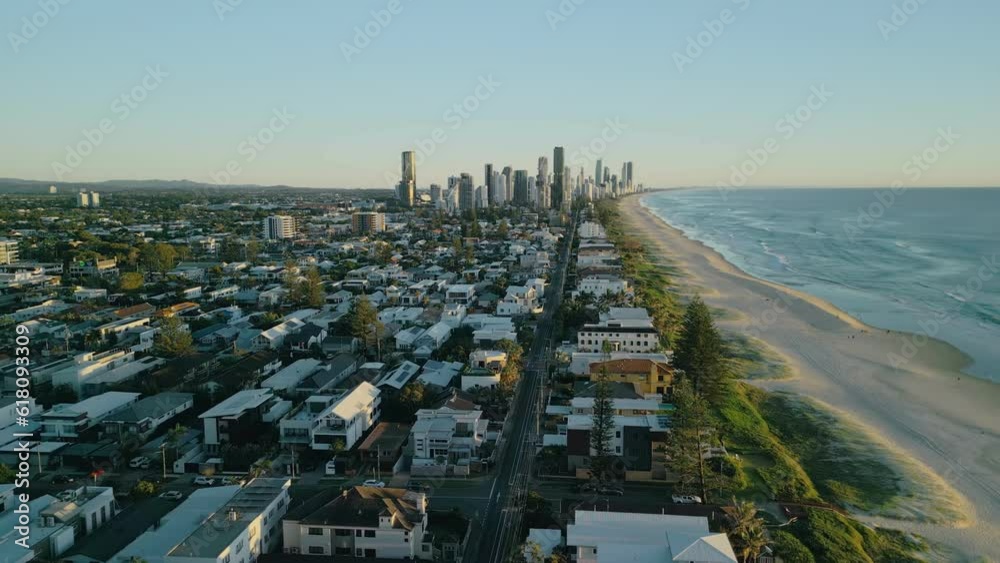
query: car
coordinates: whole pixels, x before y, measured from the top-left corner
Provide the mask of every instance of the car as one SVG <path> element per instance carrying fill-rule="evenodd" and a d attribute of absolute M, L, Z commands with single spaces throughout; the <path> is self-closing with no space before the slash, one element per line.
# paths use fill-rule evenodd
<path fill-rule="evenodd" d="M 70 484 L 75 482 L 75 477 L 68 475 L 57 475 L 52 478 L 52 484 Z"/>
<path fill-rule="evenodd" d="M 618 487 L 609 485 L 598 487 L 597 491 L 599 494 L 607 496 L 624 496 L 624 490 Z"/>
<path fill-rule="evenodd" d="M 583 483 L 577 484 L 575 488 L 576 492 L 592 492 L 596 491 L 598 487 L 595 483 L 589 481 Z"/>
<path fill-rule="evenodd" d="M 223 477 L 221 481 L 223 485 L 237 485 L 242 486 L 246 483 L 245 479 L 239 477 L 231 476 Z"/>
<path fill-rule="evenodd" d="M 148 469 L 151 460 L 145 456 L 141 456 L 132 459 L 129 463 L 129 467 L 135 469 L 139 468 Z M 141 466 L 145 465 L 145 467 Z"/>
<path fill-rule="evenodd" d="M 183 494 L 179 491 L 168 491 L 159 495 L 159 498 L 167 500 L 177 501 L 183 498 Z"/>
<path fill-rule="evenodd" d="M 143 460 L 138 466 L 139 469 L 146 470 L 150 468 L 151 464 L 151 460 L 147 459 Z"/>
<path fill-rule="evenodd" d="M 699 496 L 691 495 L 672 495 L 672 501 L 677 504 L 702 504 L 702 500 Z"/>
<path fill-rule="evenodd" d="M 427 493 L 432 489 L 429 485 L 422 483 L 418 481 L 411 481 L 407 486 L 407 490 L 415 492 Z"/>
<path fill-rule="evenodd" d="M 215 479 L 209 477 L 203 476 L 199 476 L 193 479 L 193 484 L 197 486 L 213 486 L 215 483 Z"/>
<path fill-rule="evenodd" d="M 385 488 L 385 483 L 381 481 L 373 479 L 368 480 L 364 481 L 363 486 L 368 487 L 381 488 Z"/>
<path fill-rule="evenodd" d="M 65 490 L 59 493 L 57 496 L 61 501 L 66 502 L 70 501 L 76 498 L 77 494 L 76 490 Z"/>

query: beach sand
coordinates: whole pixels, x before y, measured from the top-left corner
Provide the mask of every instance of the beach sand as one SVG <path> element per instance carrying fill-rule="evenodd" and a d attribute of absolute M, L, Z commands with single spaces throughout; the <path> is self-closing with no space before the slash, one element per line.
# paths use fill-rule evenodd
<path fill-rule="evenodd" d="M 722 330 L 756 337 L 787 362 L 791 377 L 772 381 L 754 379 L 752 383 L 768 390 L 793 392 L 814 399 L 867 432 L 873 441 L 893 453 L 886 460 L 898 468 L 918 469 L 924 478 L 912 487 L 933 489 L 922 492 L 958 509 L 965 516 L 941 523 L 939 515 L 925 515 L 936 522 L 913 520 L 861 518 L 870 522 L 912 532 L 957 551 L 949 560 L 978 557 L 1000 559 L 1000 385 L 961 373 L 971 360 L 957 348 L 935 339 L 866 326 L 824 300 L 745 274 L 704 244 L 689 239 L 641 206 L 641 195 L 622 199 L 621 208 L 627 232 L 653 243 L 651 250 L 684 274 L 678 282 L 700 292 L 707 303 L 731 312 L 718 323 Z M 908 360 L 894 368 L 892 356 Z"/>

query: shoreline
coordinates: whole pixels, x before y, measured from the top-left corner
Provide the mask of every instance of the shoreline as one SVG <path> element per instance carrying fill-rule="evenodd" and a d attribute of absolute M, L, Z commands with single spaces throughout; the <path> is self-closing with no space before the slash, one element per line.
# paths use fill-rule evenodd
<path fill-rule="evenodd" d="M 987 555 L 1000 558 L 1000 549 L 989 540 L 1000 536 L 1000 417 L 993 415 L 1000 404 L 1000 385 L 961 372 L 973 359 L 947 342 L 919 337 L 923 343 L 909 360 L 894 369 L 889 357 L 902 355 L 904 343 L 915 335 L 867 326 L 823 299 L 744 273 L 704 243 L 690 239 L 641 205 L 642 193 L 619 201 L 630 234 L 649 240 L 654 257 L 671 262 L 683 273 L 682 282 L 700 292 L 707 303 L 732 314 L 716 322 L 724 331 L 748 334 L 784 360 L 791 376 L 780 380 L 753 380 L 748 383 L 770 391 L 786 391 L 815 400 L 846 421 L 861 426 L 875 442 L 900 459 L 886 460 L 896 467 L 909 464 L 919 468 L 948 496 L 953 496 L 965 519 L 952 525 L 873 518 L 869 520 L 921 534 L 933 542 L 945 544 L 968 556 Z"/>

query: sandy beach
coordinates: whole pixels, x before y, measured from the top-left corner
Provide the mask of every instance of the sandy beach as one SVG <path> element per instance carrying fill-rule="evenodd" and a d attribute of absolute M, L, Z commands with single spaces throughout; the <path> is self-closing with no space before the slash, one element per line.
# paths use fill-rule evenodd
<path fill-rule="evenodd" d="M 862 518 L 867 521 L 916 533 L 956 551 L 955 558 L 1000 560 L 1000 442 L 1000 385 L 969 376 L 960 371 L 971 361 L 964 353 L 947 343 L 915 335 L 869 327 L 821 299 L 743 273 L 705 245 L 689 239 L 642 207 L 640 196 L 626 197 L 621 204 L 626 231 L 654 243 L 652 249 L 685 276 L 678 283 L 699 291 L 708 304 L 729 311 L 719 328 L 756 337 L 787 362 L 792 378 L 753 382 L 767 389 L 797 393 L 817 401 L 850 422 L 861 426 L 873 441 L 886 449 L 890 463 L 909 466 L 925 478 L 918 487 L 952 505 L 964 516 L 945 522 L 927 522 L 914 511 L 912 519 Z M 894 367 L 892 358 L 910 358 Z"/>

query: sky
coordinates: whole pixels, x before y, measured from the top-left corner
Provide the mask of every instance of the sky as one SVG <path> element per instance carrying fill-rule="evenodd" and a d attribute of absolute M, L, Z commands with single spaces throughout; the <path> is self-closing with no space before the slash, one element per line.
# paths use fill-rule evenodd
<path fill-rule="evenodd" d="M 3 131 L 0 140 L 0 176 L 61 182 L 118 179 L 181 179 L 228 184 L 283 184 L 314 187 L 389 187 L 399 173 L 401 150 L 417 150 L 417 185 L 444 184 L 448 176 L 470 171 L 481 184 L 484 162 L 534 171 L 539 157 L 561 144 L 573 169 L 592 176 L 597 156 L 616 173 L 626 159 L 634 162 L 636 180 L 652 187 L 701 185 L 796 186 L 1000 186 L 994 162 L 1000 147 L 1000 112 L 997 108 L 1000 3 L 990 0 L 443 0 L 287 1 L 243 0 L 102 1 L 60 0 L 6 0 L 0 4 Z"/>

